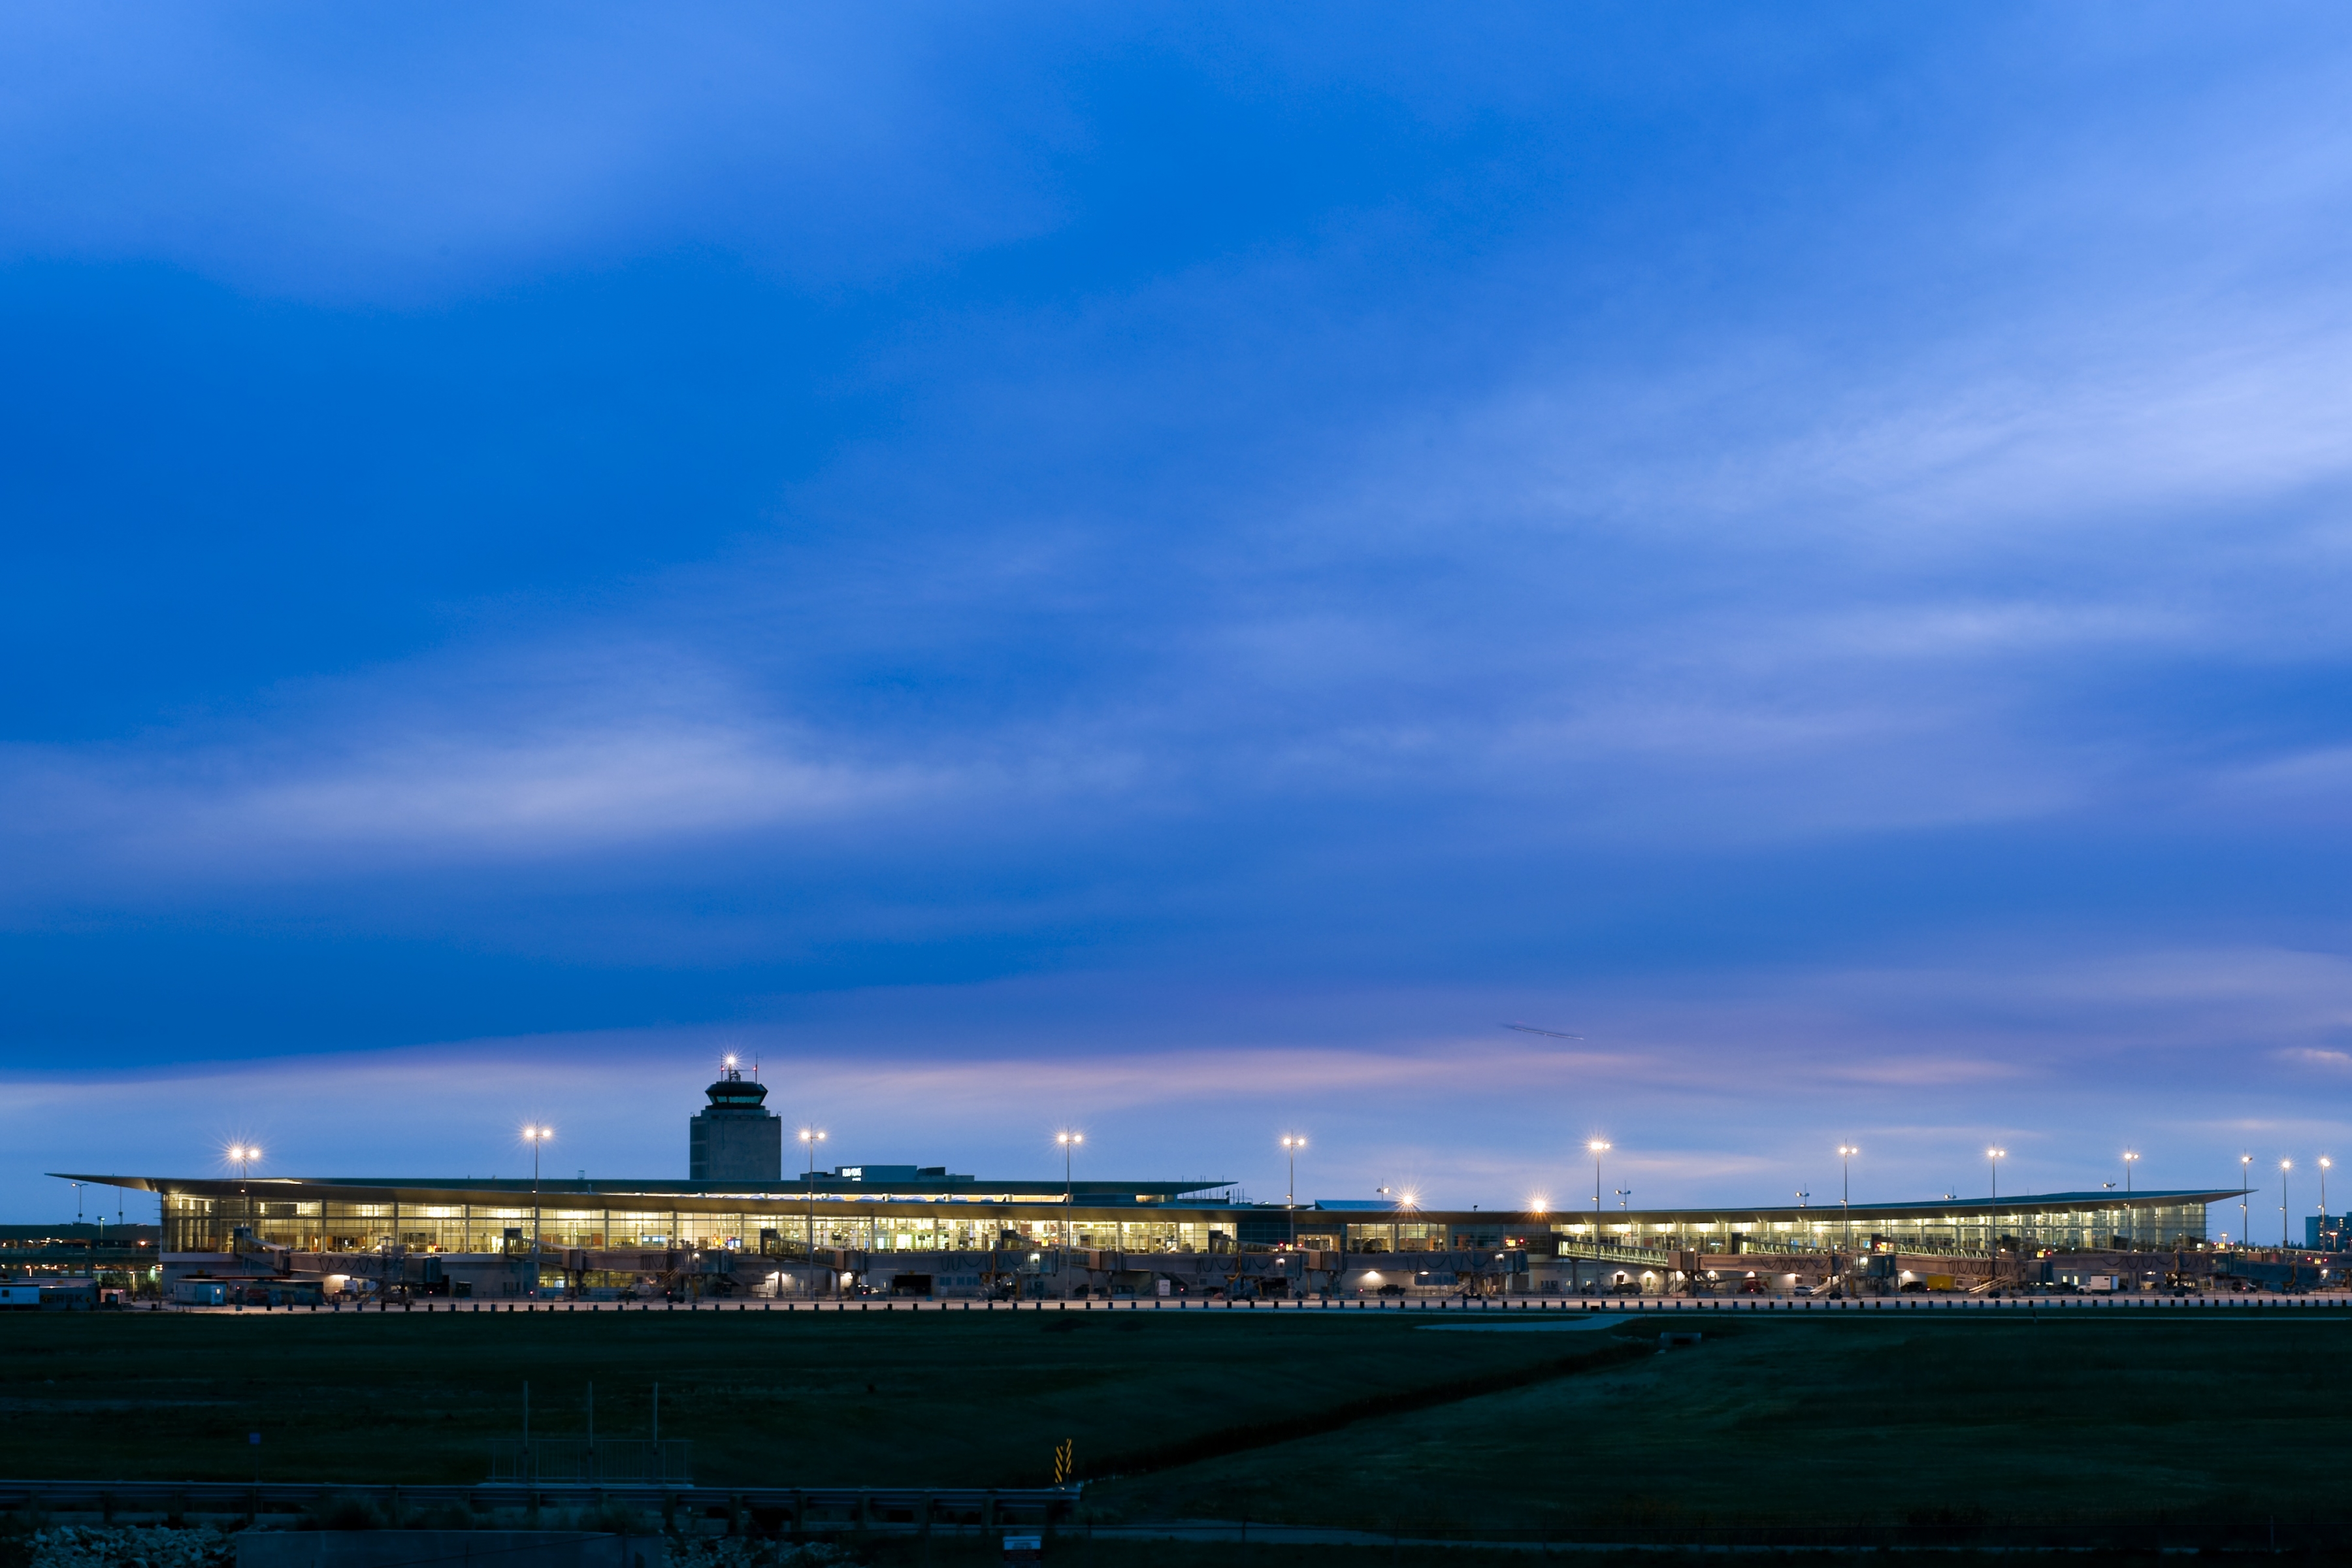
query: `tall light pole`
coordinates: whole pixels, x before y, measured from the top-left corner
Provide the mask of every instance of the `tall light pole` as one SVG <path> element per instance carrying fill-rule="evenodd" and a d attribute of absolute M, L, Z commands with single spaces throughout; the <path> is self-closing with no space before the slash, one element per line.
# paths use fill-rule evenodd
<path fill-rule="evenodd" d="M 2326 1174 L 2332 1163 L 2329 1157 L 2322 1155 L 2316 1161 L 2319 1173 L 2320 1204 L 2320 1228 L 2324 1235 L 2329 1230 L 2327 1203 L 2325 1188 Z"/>
<path fill-rule="evenodd" d="M 1842 1164 L 1842 1194 L 1841 1197 L 1843 1238 L 1842 1245 L 1847 1256 L 1847 1268 L 1851 1268 L 1850 1168 L 1851 1159 L 1860 1152 L 1858 1147 L 1842 1144 L 1837 1150 Z"/>
<path fill-rule="evenodd" d="M 2282 1175 L 2282 1250 L 2287 1249 L 2291 1244 L 2289 1237 L 2289 1184 L 2292 1163 L 2290 1159 L 2282 1159 L 2280 1165 Z"/>
<path fill-rule="evenodd" d="M 1288 1190 L 1286 1194 L 1286 1208 L 1289 1212 L 1289 1244 L 1296 1250 L 1296 1159 L 1297 1151 L 1307 1146 L 1307 1140 L 1302 1136 L 1285 1135 L 1280 1141 L 1281 1146 L 1286 1152 L 1288 1163 Z"/>
<path fill-rule="evenodd" d="M 532 1227 L 530 1295 L 536 1297 L 541 1285 L 541 1220 L 540 1193 L 541 1157 L 544 1142 L 552 1138 L 552 1128 L 542 1125 L 529 1125 L 522 1130 L 522 1137 L 531 1146 L 533 1153 L 533 1224 Z"/>
<path fill-rule="evenodd" d="M 1599 1140 L 1591 1140 L 1588 1145 L 1589 1151 L 1593 1154 L 1595 1172 L 1594 1203 L 1596 1240 L 1598 1236 L 1598 1226 L 1602 1200 L 1601 1163 L 1600 1156 L 1612 1148 L 1609 1142 Z"/>
<path fill-rule="evenodd" d="M 803 1127 L 797 1135 L 804 1144 L 805 1155 L 804 1191 L 805 1207 L 804 1255 L 808 1294 L 814 1295 L 814 1161 L 815 1146 L 826 1139 L 825 1131 Z"/>
<path fill-rule="evenodd" d="M 1056 1140 L 1065 1152 L 1066 1179 L 1064 1233 L 1060 1264 L 1064 1283 L 1066 1302 L 1073 1294 L 1068 1267 L 1068 1259 L 1073 1236 L 1072 1215 L 1071 1212 L 1073 1201 L 1072 1162 L 1075 1148 L 1083 1142 L 1083 1134 L 1072 1131 L 1058 1133 Z"/>
<path fill-rule="evenodd" d="M 2122 1155 L 2126 1181 L 2126 1184 L 2127 1195 L 2133 1191 L 2133 1167 L 2141 1156 L 2136 1152 L 2127 1150 Z"/>
<path fill-rule="evenodd" d="M 251 1227 L 255 1215 L 245 1183 L 249 1179 L 250 1164 L 260 1158 L 262 1152 L 257 1147 L 241 1143 L 231 1146 L 227 1152 L 229 1160 L 237 1166 L 240 1182 L 239 1195 L 244 1201 L 242 1206 L 247 1225 Z"/>
<path fill-rule="evenodd" d="M 2007 1150 L 1992 1146 L 1986 1151 L 1991 1172 L 1990 1200 L 1988 1215 L 1988 1257 L 1997 1258 L 1998 1250 L 1997 1239 L 1998 1226 L 1997 1210 L 1998 1201 L 1998 1161 L 2006 1155 Z"/>
<path fill-rule="evenodd" d="M 2251 1174 L 2251 1153 L 2242 1153 L 2242 1223 L 2240 1246 L 2245 1247 L 2251 1246 L 2249 1205 Z"/>

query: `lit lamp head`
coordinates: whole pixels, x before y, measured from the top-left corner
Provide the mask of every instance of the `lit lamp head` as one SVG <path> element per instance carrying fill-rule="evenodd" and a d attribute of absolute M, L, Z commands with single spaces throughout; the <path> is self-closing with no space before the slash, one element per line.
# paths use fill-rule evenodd
<path fill-rule="evenodd" d="M 1842 1158 L 1849 1158 L 1856 1156 L 1861 1152 L 1857 1146 L 1840 1145 L 1837 1152 Z"/>
<path fill-rule="evenodd" d="M 1280 1141 L 1280 1146 L 1287 1151 L 1296 1151 L 1307 1147 L 1307 1140 L 1303 1137 L 1285 1135 Z"/>
<path fill-rule="evenodd" d="M 552 1134 L 551 1127 L 541 1125 L 526 1125 L 521 1131 L 521 1137 L 526 1142 L 540 1143 L 551 1140 Z"/>
<path fill-rule="evenodd" d="M 1080 1133 L 1065 1131 L 1056 1135 L 1056 1144 L 1066 1147 L 1082 1144 L 1084 1136 Z"/>
<path fill-rule="evenodd" d="M 1612 1144 L 1604 1141 L 1595 1139 L 1588 1143 L 1588 1150 L 1595 1154 L 1608 1151 L 1612 1148 Z"/>
<path fill-rule="evenodd" d="M 811 1144 L 824 1141 L 827 1135 L 824 1130 L 802 1129 L 798 1134 L 799 1141 Z"/>

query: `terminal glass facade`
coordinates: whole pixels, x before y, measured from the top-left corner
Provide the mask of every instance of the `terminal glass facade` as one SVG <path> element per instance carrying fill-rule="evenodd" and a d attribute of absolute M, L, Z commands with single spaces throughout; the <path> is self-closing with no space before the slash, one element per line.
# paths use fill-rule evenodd
<path fill-rule="evenodd" d="M 2063 1250 L 2109 1248 L 2163 1248 L 2200 1244 L 2207 1237 L 2207 1210 L 2202 1204 L 2060 1206 L 1898 1215 L 1862 1209 L 1846 1215 L 1828 1208 L 1798 1217 L 1678 1215 L 1665 1220 L 1638 1216 L 1552 1223 L 1551 1231 L 1575 1247 L 1716 1253 L 1883 1250 L 1966 1256 L 1984 1256 L 2004 1238 L 2024 1247 Z"/>
<path fill-rule="evenodd" d="M 976 1213 L 977 1205 L 958 1205 L 956 1213 L 906 1212 L 916 1205 L 877 1202 L 845 1213 L 838 1203 L 725 1212 L 580 1207 L 559 1197 L 534 1206 L 508 1198 L 487 1204 L 367 1204 L 171 1194 L 163 1199 L 163 1251 L 184 1253 L 226 1252 L 242 1228 L 258 1241 L 305 1253 L 360 1253 L 396 1247 L 421 1253 L 500 1253 L 536 1239 L 543 1249 L 629 1250 L 800 1250 L 813 1232 L 815 1247 L 872 1251 L 976 1251 L 1061 1247 L 1140 1252 L 1203 1252 L 1233 1248 L 1235 1224 L 1190 1216 L 1138 1220 L 1077 1214 L 1068 1219 L 1024 1202 L 1018 1212 Z"/>

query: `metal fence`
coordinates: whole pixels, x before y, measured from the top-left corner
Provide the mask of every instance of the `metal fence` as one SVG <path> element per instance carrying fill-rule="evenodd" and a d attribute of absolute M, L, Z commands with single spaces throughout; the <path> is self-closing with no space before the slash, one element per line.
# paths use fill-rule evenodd
<path fill-rule="evenodd" d="M 496 1439 L 492 1441 L 489 1482 L 509 1484 L 691 1485 L 690 1441 L 606 1440 L 584 1438 Z"/>

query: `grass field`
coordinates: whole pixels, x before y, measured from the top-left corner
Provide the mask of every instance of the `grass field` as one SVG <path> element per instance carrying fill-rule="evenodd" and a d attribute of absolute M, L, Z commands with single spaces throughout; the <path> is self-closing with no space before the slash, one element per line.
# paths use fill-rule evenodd
<path fill-rule="evenodd" d="M 2343 1512 L 2348 1487 L 2340 1437 L 2352 1314 L 1934 1314 L 1708 1321 L 1701 1346 L 1656 1354 L 1654 1321 L 1592 1333 L 1439 1331 L 1406 1314 L 709 1314 L 23 1317 L 1 1321 L 0 1472 L 21 1477 L 234 1479 L 253 1474 L 247 1431 L 261 1430 L 264 1472 L 287 1479 L 471 1482 L 486 1474 L 485 1440 L 516 1431 L 525 1380 L 542 1435 L 579 1432 L 591 1380 L 602 1434 L 643 1434 L 653 1383 L 662 1384 L 663 1436 L 692 1439 L 703 1484 L 1045 1485 L 1055 1443 L 1073 1441 L 1095 1520 L 1245 1519 L 1412 1532 L 1476 1529 L 1655 1531 L 1730 1521 L 2046 1521 Z"/>
<path fill-rule="evenodd" d="M 1097 1513 L 1136 1518 L 1215 1517 L 1347 1524 L 1375 1530 L 1637 1530 L 1737 1522 L 2100 1521 L 2118 1519 L 2345 1515 L 2352 1492 L 2343 1446 L 2352 1321 L 2322 1316 L 1937 1313 L 1712 1324 L 1702 1344 L 1351 1429 L 1106 1485 L 1088 1497 Z"/>
<path fill-rule="evenodd" d="M 1280 1423 L 1406 1392 L 1531 1376 L 1549 1363 L 1607 1352 L 1606 1335 L 1413 1334 L 1401 1315 L 907 1313 L 820 1314 L 49 1315 L 1 1320 L 0 1472 L 15 1477 L 236 1479 L 253 1475 L 247 1432 L 261 1431 L 264 1473 L 282 1479 L 472 1483 L 487 1476 L 487 1439 L 517 1433 L 528 1382 L 537 1436 L 581 1434 L 592 1382 L 599 1434 L 646 1436 L 658 1383 L 662 1436 L 694 1442 L 696 1480 L 705 1484 L 1040 1486 L 1052 1482 L 1052 1448 L 1066 1439 L 1091 1471 L 1121 1455 Z"/>

